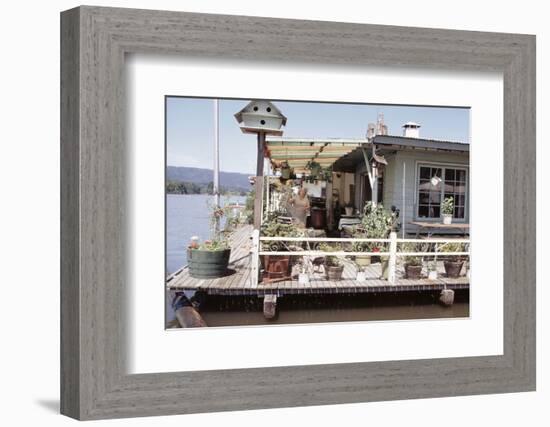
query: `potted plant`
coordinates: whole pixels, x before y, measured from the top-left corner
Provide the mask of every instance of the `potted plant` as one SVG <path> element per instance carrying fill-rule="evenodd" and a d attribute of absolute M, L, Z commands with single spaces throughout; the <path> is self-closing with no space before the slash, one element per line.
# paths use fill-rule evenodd
<path fill-rule="evenodd" d="M 464 257 L 460 255 L 450 255 L 445 257 L 444 266 L 447 277 L 454 278 L 459 277 L 461 271 L 464 264 Z M 461 252 L 465 252 L 466 248 L 465 244 L 459 243 L 450 242 L 443 245 L 439 248 L 440 252 L 445 253 Z"/>
<path fill-rule="evenodd" d="M 354 207 L 353 206 L 351 203 L 346 203 L 344 207 L 346 217 L 347 216 L 352 216 L 353 214 Z"/>
<path fill-rule="evenodd" d="M 325 256 L 325 273 L 328 280 L 336 281 L 341 279 L 343 273 L 344 265 L 341 259 L 336 256 L 330 255 Z M 341 246 L 330 246 L 326 244 L 320 246 L 321 250 L 325 252 L 333 252 L 341 250 Z"/>
<path fill-rule="evenodd" d="M 453 197 L 448 197 L 443 200 L 443 201 L 441 205 L 441 211 L 443 220 L 443 224 L 448 225 L 452 224 L 452 221 L 454 209 L 454 201 Z"/>
<path fill-rule="evenodd" d="M 431 280 L 437 280 L 438 275 L 437 270 L 437 263 L 435 260 L 428 262 L 428 279 Z"/>
<path fill-rule="evenodd" d="M 319 174 L 320 179 L 321 179 L 328 182 L 332 182 L 332 177 L 333 171 L 331 166 L 326 168 L 321 168 L 321 170 Z"/>
<path fill-rule="evenodd" d="M 411 279 L 419 279 L 421 275 L 422 267 L 422 258 L 418 256 L 414 255 L 405 255 L 404 258 L 404 264 L 405 274 L 406 278 Z M 414 253 L 420 251 L 416 244 L 412 243 L 406 243 L 401 246 L 401 251 L 404 252 Z"/>
<path fill-rule="evenodd" d="M 211 232 L 212 238 L 202 243 L 198 243 L 198 238 L 193 237 L 187 251 L 189 273 L 191 277 L 195 278 L 204 279 L 222 277 L 227 274 L 231 250 L 229 243 L 218 229 L 220 221 L 224 214 L 223 208 L 217 206 L 212 208 L 210 220 L 212 230 Z"/>
<path fill-rule="evenodd" d="M 311 160 L 307 163 L 306 168 L 310 171 L 309 175 L 314 179 L 318 177 L 320 172 L 321 172 L 321 165 L 317 162 L 313 160 Z"/>
<path fill-rule="evenodd" d="M 303 258 L 299 264 L 298 284 L 302 285 L 308 285 L 310 282 L 310 274 L 312 271 L 312 265 L 311 260 L 307 257 L 303 257 Z"/>
<path fill-rule="evenodd" d="M 371 252 L 372 248 L 372 242 L 354 242 L 351 248 L 352 252 Z M 355 259 L 355 264 L 359 267 L 365 267 L 371 264 L 371 255 L 356 255 L 354 261 Z M 354 227 L 352 235 L 355 238 L 366 238 L 365 233 L 358 229 Z"/>
<path fill-rule="evenodd" d="M 289 165 L 287 161 L 283 161 L 280 166 L 281 172 L 281 178 L 285 180 L 287 180 L 291 178 L 293 174 L 293 170 Z"/>
<path fill-rule="evenodd" d="M 395 222 L 395 217 L 392 212 L 384 208 L 381 204 L 375 205 L 368 201 L 363 210 L 363 215 L 361 219 L 361 227 L 354 228 L 353 235 L 354 238 L 386 239 L 389 235 Z M 356 242 L 353 249 L 357 252 L 361 251 L 368 252 L 381 252 L 380 244 L 369 242 Z M 356 263 L 361 263 L 365 266 L 373 262 L 373 257 L 367 255 L 356 257 Z M 376 261 L 384 262 L 381 257 L 376 256 Z"/>
<path fill-rule="evenodd" d="M 268 237 L 299 237 L 303 236 L 303 232 L 293 223 L 280 223 L 274 214 L 273 216 L 264 220 L 261 226 L 261 235 Z M 262 258 L 264 270 L 268 280 L 283 278 L 289 274 L 290 266 L 290 255 L 264 255 Z M 269 249 L 276 251 L 285 251 L 289 250 L 289 246 L 284 242 L 270 242 Z"/>

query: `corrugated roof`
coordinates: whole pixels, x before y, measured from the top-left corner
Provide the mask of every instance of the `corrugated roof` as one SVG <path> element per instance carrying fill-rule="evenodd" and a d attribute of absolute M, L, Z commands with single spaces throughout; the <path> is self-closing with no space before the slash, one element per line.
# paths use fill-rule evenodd
<path fill-rule="evenodd" d="M 389 135 L 378 135 L 374 137 L 374 143 L 381 145 L 393 145 L 412 148 L 431 149 L 451 151 L 468 152 L 470 148 L 470 144 L 466 142 L 450 141 L 431 139 L 420 138 Z"/>

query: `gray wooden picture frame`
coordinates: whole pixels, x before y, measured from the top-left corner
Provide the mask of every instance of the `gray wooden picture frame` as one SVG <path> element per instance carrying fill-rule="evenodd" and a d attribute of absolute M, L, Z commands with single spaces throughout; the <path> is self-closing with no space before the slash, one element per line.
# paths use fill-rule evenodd
<path fill-rule="evenodd" d="M 61 13 L 61 413 L 79 419 L 96 419 L 314 405 L 526 391 L 535 389 L 535 36 L 525 35 L 430 29 L 158 11 L 91 7 L 84 6 Z M 504 73 L 504 260 L 503 355 L 495 356 L 396 361 L 128 375 L 125 369 L 126 329 L 125 322 L 126 250 L 125 97 L 124 68 L 125 54 L 134 52 L 202 57 L 269 60 L 304 64 L 379 65 L 398 67 L 427 67 L 456 70 L 490 70 Z"/>

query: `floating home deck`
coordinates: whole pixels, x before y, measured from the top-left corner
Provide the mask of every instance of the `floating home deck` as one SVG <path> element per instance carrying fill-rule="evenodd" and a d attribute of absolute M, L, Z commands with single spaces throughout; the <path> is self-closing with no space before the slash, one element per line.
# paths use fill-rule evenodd
<path fill-rule="evenodd" d="M 230 238 L 232 250 L 229 268 L 231 273 L 222 278 L 210 279 L 195 279 L 190 276 L 187 267 L 183 268 L 167 278 L 166 283 L 167 288 L 171 290 L 186 290 L 201 291 L 211 295 L 255 295 L 259 296 L 272 295 L 281 296 L 295 294 L 342 294 L 392 292 L 417 291 L 439 291 L 445 289 L 469 289 L 469 278 L 465 276 L 457 278 L 445 278 L 442 263 L 438 263 L 438 279 L 430 280 L 423 278 L 417 280 L 404 278 L 404 274 L 402 266 L 397 267 L 395 284 L 390 284 L 387 280 L 381 279 L 381 264 L 372 264 L 365 269 L 367 277 L 367 281 L 361 282 L 355 280 L 356 270 L 352 263 L 346 263 L 341 280 L 333 281 L 328 281 L 322 273 L 314 273 L 308 285 L 302 285 L 296 280 L 284 280 L 276 282 L 254 283 L 250 278 L 251 266 L 251 258 L 250 253 L 252 245 L 251 238 L 252 226 L 245 226 L 234 232 Z M 426 276 L 426 270 L 421 273 Z"/>

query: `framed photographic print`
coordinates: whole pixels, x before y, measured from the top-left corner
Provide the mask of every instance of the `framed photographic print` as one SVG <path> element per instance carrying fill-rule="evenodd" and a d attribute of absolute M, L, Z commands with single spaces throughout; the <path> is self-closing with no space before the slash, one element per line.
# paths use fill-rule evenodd
<path fill-rule="evenodd" d="M 62 217 L 61 412 L 79 420 L 297 406 L 535 390 L 535 36 L 79 6 L 61 14 Z"/>

